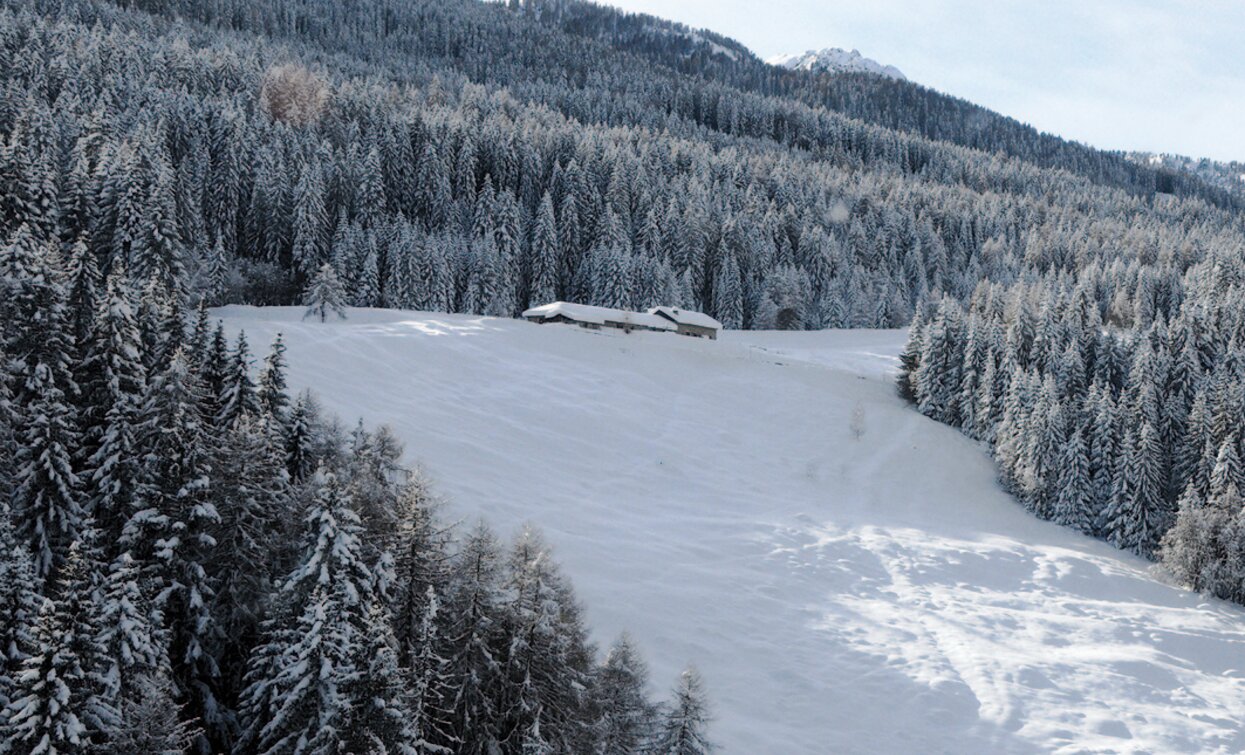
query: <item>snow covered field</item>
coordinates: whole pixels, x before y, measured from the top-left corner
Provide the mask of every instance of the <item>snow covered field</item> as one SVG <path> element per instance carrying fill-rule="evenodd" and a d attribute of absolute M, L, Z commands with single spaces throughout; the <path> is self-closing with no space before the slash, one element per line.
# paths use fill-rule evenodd
<path fill-rule="evenodd" d="M 243 327 L 258 353 L 278 330 L 288 338 L 292 388 L 312 387 L 345 421 L 389 422 L 464 519 L 483 514 L 505 534 L 527 520 L 543 528 L 587 606 L 587 617 L 602 645 L 626 628 L 641 642 L 661 693 L 689 660 L 702 668 L 717 717 L 711 732 L 727 754 L 841 753 L 1234 752 L 1245 750 L 1245 614 L 1158 582 L 1147 563 L 1064 529 L 1035 520 L 999 490 L 984 450 L 952 430 L 919 416 L 895 397 L 891 373 L 903 332 L 727 333 L 717 343 L 655 333 L 624 334 L 443 314 L 353 311 L 345 323 L 303 323 L 300 309 L 219 309 L 231 332 Z"/>

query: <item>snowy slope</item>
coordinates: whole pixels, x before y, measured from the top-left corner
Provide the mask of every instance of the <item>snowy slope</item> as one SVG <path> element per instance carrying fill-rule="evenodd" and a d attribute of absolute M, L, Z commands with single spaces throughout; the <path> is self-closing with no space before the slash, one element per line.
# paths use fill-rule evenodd
<path fill-rule="evenodd" d="M 716 343 L 651 332 L 628 335 L 464 316 L 355 310 L 343 323 L 302 323 L 298 309 L 221 309 L 229 330 L 244 328 L 258 349 L 279 330 L 288 338 L 292 386 L 318 388 L 327 405 L 349 419 L 388 420 L 465 518 L 483 514 L 504 531 L 530 520 L 544 529 L 587 605 L 589 620 L 602 643 L 626 627 L 639 638 L 663 693 L 684 663 L 694 661 L 704 672 L 717 718 L 712 732 L 727 753 L 829 753 L 1231 752 L 1245 750 L 1245 614 L 1160 583 L 1143 561 L 1029 516 L 998 489 L 990 461 L 976 444 L 904 407 L 892 390 L 893 357 L 903 342 L 902 332 L 727 333 Z"/>
<path fill-rule="evenodd" d="M 769 64 L 794 70 L 834 73 L 867 73 L 904 81 L 908 79 L 897 67 L 882 64 L 864 56 L 857 50 L 848 51 L 838 48 L 826 48 L 819 51 L 812 50 L 800 53 L 778 55 L 767 60 Z"/>

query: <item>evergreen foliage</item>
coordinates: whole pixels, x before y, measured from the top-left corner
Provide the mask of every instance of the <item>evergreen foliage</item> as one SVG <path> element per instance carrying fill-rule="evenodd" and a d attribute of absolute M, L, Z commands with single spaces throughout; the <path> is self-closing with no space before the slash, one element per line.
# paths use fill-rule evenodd
<path fill-rule="evenodd" d="M 4 322 L 5 345 L 26 357 L 0 360 L 0 594 L 0 750 L 16 753 L 346 752 L 427 755 L 451 753 L 603 752 L 605 738 L 629 742 L 635 716 L 654 709 L 640 683 L 627 683 L 625 672 L 642 665 L 631 648 L 625 666 L 606 674 L 586 636 L 581 607 L 539 535 L 526 530 L 507 548 L 485 528 L 462 534 L 439 520 L 436 499 L 423 478 L 401 465 L 402 447 L 388 427 L 344 433 L 306 392 L 292 402 L 287 394 L 285 349 L 279 337 L 261 366 L 254 365 L 243 333 L 233 340 L 201 310 L 189 326 L 174 301 L 151 285 L 136 295 L 127 265 L 113 264 L 105 284 L 91 287 L 63 274 L 59 257 L 17 238 L 24 249 L 9 249 L 6 285 L 20 295 L 1 302 L 61 330 L 40 341 L 20 323 Z M 72 308 L 81 305 L 91 312 L 76 332 Z"/>
<path fill-rule="evenodd" d="M 1088 268 L 1075 277 L 1039 277 L 1009 286 L 981 283 L 966 308 L 946 298 L 931 315 L 919 314 L 901 364 L 900 389 L 922 412 L 991 443 L 1003 481 L 1034 513 L 1164 563 L 1176 576 L 1198 590 L 1245 602 L 1245 562 L 1240 560 L 1241 410 L 1245 407 L 1240 312 L 1215 292 L 1227 291 L 1240 272 L 1240 261 L 1217 255 L 1210 261 L 1191 263 L 1181 277 L 1141 276 L 1130 291 L 1098 296 L 1118 284 L 1104 269 Z"/>
<path fill-rule="evenodd" d="M 822 76 L 767 67 L 732 40 L 574 0 L 528 2 L 520 13 L 472 0 L 366 0 L 348 5 L 260 0 L 239 11 L 236 0 L 4 0 L 0 110 L 9 174 L 0 197 L 0 240 L 43 256 L 48 245 L 64 245 L 77 302 L 97 272 L 122 270 L 165 311 L 194 303 L 307 304 L 321 320 L 345 306 L 397 306 L 510 316 L 554 298 L 637 308 L 660 302 L 703 310 L 734 327 L 896 327 L 943 293 L 966 303 L 979 279 L 1007 285 L 1024 275 L 1095 266 L 1129 282 L 1126 289 L 1094 288 L 1099 303 L 1120 300 L 1115 316 L 1129 318 L 1165 304 L 1134 286 L 1168 286 L 1172 275 L 1140 273 L 1160 265 L 1176 272 L 1240 241 L 1241 198 L 1195 175 L 1159 170 L 1048 135 L 916 85 L 866 76 Z M 67 332 L 81 337 L 88 315 L 78 313 Z"/>
<path fill-rule="evenodd" d="M 307 307 L 304 317 L 316 317 L 321 322 L 326 322 L 330 312 L 344 320 L 346 316 L 346 292 L 332 265 L 325 262 L 317 271 L 311 281 L 304 298 L 304 303 Z M 366 300 L 361 306 L 367 306 Z"/>

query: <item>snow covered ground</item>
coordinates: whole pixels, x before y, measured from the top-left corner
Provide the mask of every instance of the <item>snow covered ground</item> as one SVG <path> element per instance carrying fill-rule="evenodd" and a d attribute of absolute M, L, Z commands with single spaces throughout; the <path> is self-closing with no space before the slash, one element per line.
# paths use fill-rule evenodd
<path fill-rule="evenodd" d="M 851 753 L 1234 752 L 1245 750 L 1245 613 L 1161 583 L 1145 562 L 1030 516 L 999 489 L 983 449 L 904 406 L 892 391 L 892 375 L 903 332 L 727 333 L 716 343 L 657 333 L 590 332 L 575 327 L 437 314 L 353 310 L 345 323 L 303 323 L 300 309 L 220 309 L 231 332 L 244 327 L 257 352 L 280 330 L 288 338 L 292 387 L 312 387 L 345 421 L 389 422 L 465 519 L 482 514 L 505 533 L 530 520 L 544 530 L 587 605 L 589 622 L 603 645 L 625 627 L 641 642 L 662 693 L 689 660 L 701 668 L 712 696 L 715 738 L 728 754 Z"/>

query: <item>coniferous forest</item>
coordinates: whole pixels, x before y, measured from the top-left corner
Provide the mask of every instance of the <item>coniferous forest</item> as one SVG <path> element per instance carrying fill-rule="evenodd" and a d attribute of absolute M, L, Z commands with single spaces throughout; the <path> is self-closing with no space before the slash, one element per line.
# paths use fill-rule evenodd
<path fill-rule="evenodd" d="M 917 315 L 903 359 L 899 390 L 924 413 L 991 445 L 1005 486 L 1036 514 L 1161 562 L 1181 581 L 1200 591 L 1245 604 L 1245 513 L 1242 506 L 1242 412 L 1245 408 L 1245 371 L 1241 300 L 1242 246 L 1231 245 L 1187 266 L 1169 261 L 1125 287 L 1098 272 L 1053 273 L 1005 288 L 983 283 L 966 306 L 946 298 L 927 316 Z"/>
<path fill-rule="evenodd" d="M 895 327 L 907 324 L 918 304 L 945 294 L 966 302 L 981 278 L 1003 284 L 1051 268 L 1115 267 L 1131 278 L 1173 246 L 1180 264 L 1239 242 L 1240 222 L 1229 196 L 1186 176 L 1179 196 L 1138 187 L 1178 178 L 1107 179 L 1117 171 L 1148 170 L 1105 152 L 1042 169 L 1019 147 L 986 151 L 889 128 L 813 104 L 816 81 L 800 96 L 773 96 L 734 80 L 710 62 L 694 74 L 664 65 L 665 46 L 646 55 L 610 47 L 608 37 L 564 33 L 545 15 L 463 0 L 448 2 L 134 2 L 41 0 L 5 4 L 0 125 L 6 134 L 3 168 L 7 187 L 0 231 L 10 240 L 24 224 L 35 242 L 84 243 L 106 273 L 121 261 L 142 290 L 151 282 L 212 303 L 297 303 L 318 268 L 332 263 L 351 304 L 508 315 L 556 298 L 633 309 L 668 302 L 708 312 L 730 327 Z M 905 83 L 931 102 L 950 100 Z M 1035 131 L 1016 143 L 1046 144 Z"/>
<path fill-rule="evenodd" d="M 589 642 L 578 600 L 535 530 L 504 543 L 484 525 L 449 527 L 423 477 L 401 466 L 401 447 L 387 429 L 346 428 L 285 385 L 284 345 L 274 342 L 259 368 L 244 334 L 230 341 L 205 310 L 222 304 L 312 304 L 319 320 L 352 305 L 508 316 L 557 299 L 624 308 L 672 304 L 710 313 L 730 328 L 902 327 L 913 322 L 900 388 L 924 413 L 991 445 L 1005 484 L 1036 514 L 1157 559 L 1194 588 L 1245 603 L 1245 431 L 1245 214 L 1240 197 L 1190 173 L 1161 170 L 1066 141 L 908 82 L 775 70 L 729 39 L 572 0 L 502 4 L 441 0 L 0 0 L 0 501 L 0 720 L 4 752 L 475 753 L 707 753 L 705 690 L 691 668 L 663 706 L 650 701 L 641 651 L 625 636 L 603 654 Z"/>
<path fill-rule="evenodd" d="M 669 708 L 652 703 L 640 650 L 624 635 L 599 659 L 572 588 L 534 529 L 503 543 L 485 524 L 453 528 L 440 521 L 437 501 L 421 477 L 400 465 L 401 446 L 387 429 L 343 428 L 306 392 L 291 400 L 285 385 L 284 345 L 276 340 L 255 377 L 245 333 L 230 343 L 202 308 L 187 328 L 177 308 L 144 305 L 121 264 L 99 282 L 90 257 L 13 244 L 5 255 L 4 353 L 0 539 L 0 743 L 11 753 L 303 752 L 307 753 L 680 752 L 679 741 L 705 741 L 706 701 L 694 669 L 683 675 Z"/>
<path fill-rule="evenodd" d="M 137 295 L 122 264 L 100 281 L 92 258 L 80 248 L 71 258 L 26 242 L 9 245 L 4 258 L 4 352 L 0 540 L 0 694 L 3 752 L 19 753 L 307 752 L 312 753 L 673 752 L 671 743 L 704 738 L 705 700 L 694 670 L 684 675 L 668 710 L 651 703 L 640 652 L 625 635 L 601 658 L 587 638 L 579 602 L 537 532 L 528 529 L 504 543 L 484 524 L 454 528 L 440 521 L 437 501 L 421 477 L 400 465 L 402 448 L 387 429 L 344 428 L 305 393 L 291 400 L 285 385 L 284 345 L 274 341 L 256 376 L 245 333 L 231 343 L 203 310 L 184 328 L 181 310 Z"/>

